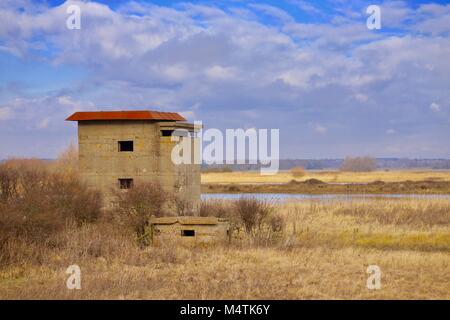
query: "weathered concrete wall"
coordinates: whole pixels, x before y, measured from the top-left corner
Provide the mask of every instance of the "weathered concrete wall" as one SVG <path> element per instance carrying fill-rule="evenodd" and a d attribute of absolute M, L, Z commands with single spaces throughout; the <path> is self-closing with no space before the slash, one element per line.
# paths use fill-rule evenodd
<path fill-rule="evenodd" d="M 155 224 L 151 225 L 152 244 L 157 246 L 173 244 L 191 246 L 222 244 L 228 244 L 230 239 L 229 234 L 229 226 L 228 222 L 219 222 L 218 224 L 210 225 L 186 225 L 178 223 L 170 224 Z M 182 236 L 182 230 L 191 230 L 195 231 L 195 236 Z"/>
<path fill-rule="evenodd" d="M 171 159 L 172 146 L 177 142 L 172 142 L 170 137 L 162 137 L 158 122 L 142 121 L 80 121 L 78 125 L 79 153 L 79 167 L 81 176 L 89 185 L 102 191 L 108 201 L 112 200 L 113 189 L 119 190 L 119 179 L 133 179 L 135 183 L 142 181 L 154 181 L 160 183 L 164 190 L 171 193 L 176 192 L 190 201 L 198 203 L 200 199 L 200 165 L 174 165 Z M 131 139 L 134 143 L 134 152 L 119 152 L 118 141 L 126 141 Z"/>

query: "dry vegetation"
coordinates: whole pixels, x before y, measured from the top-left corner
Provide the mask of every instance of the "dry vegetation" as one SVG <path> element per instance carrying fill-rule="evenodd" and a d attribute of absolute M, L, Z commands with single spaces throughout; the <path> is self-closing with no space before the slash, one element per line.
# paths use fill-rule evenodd
<path fill-rule="evenodd" d="M 370 172 L 376 170 L 377 166 L 376 159 L 368 156 L 364 157 L 346 157 L 343 162 L 340 169 L 341 171 L 356 172 Z"/>
<path fill-rule="evenodd" d="M 417 181 L 450 181 L 450 170 L 400 170 L 361 172 L 350 172 L 319 170 L 306 170 L 304 176 L 295 180 L 304 181 L 312 179 L 317 179 L 327 183 L 367 183 L 379 181 L 390 182 Z M 261 175 L 259 171 L 248 171 L 240 172 L 236 171 L 227 173 L 220 172 L 202 173 L 202 184 L 266 184 L 289 183 L 293 178 L 291 171 L 281 171 L 274 175 Z"/>
<path fill-rule="evenodd" d="M 306 172 L 304 168 L 302 167 L 296 166 L 291 169 L 290 172 L 293 178 L 300 178 L 306 175 Z"/>
<path fill-rule="evenodd" d="M 145 185 L 122 197 L 113 211 L 100 212 L 97 192 L 87 190 L 74 174 L 58 169 L 48 169 L 44 163 L 16 160 L 0 166 L 0 299 L 35 299 L 39 298 L 84 299 L 330 299 L 342 298 L 357 299 L 392 298 L 421 299 L 450 299 L 450 202 L 446 200 L 404 200 L 400 199 L 360 201 L 296 201 L 269 203 L 250 198 L 242 198 L 236 201 L 212 200 L 202 202 L 199 215 L 206 216 L 212 215 L 229 218 L 233 229 L 232 243 L 228 246 L 196 248 L 146 246 L 139 238 L 140 228 L 150 213 L 157 214 L 168 198 L 158 193 L 156 185 Z M 366 289 L 366 267 L 371 264 L 379 265 L 382 271 L 382 289 L 373 291 Z M 81 266 L 82 290 L 67 290 L 65 283 L 68 276 L 65 271 L 68 266 L 75 264 Z"/>
<path fill-rule="evenodd" d="M 207 173 L 202 173 L 202 193 L 279 193 L 330 194 L 368 194 L 450 194 L 450 171 L 420 171 L 406 170 L 404 171 L 384 171 L 362 172 L 338 171 L 305 171 L 302 177 L 300 172 L 295 178 L 293 171 L 283 171 L 271 176 L 262 175 L 258 172 Z"/>

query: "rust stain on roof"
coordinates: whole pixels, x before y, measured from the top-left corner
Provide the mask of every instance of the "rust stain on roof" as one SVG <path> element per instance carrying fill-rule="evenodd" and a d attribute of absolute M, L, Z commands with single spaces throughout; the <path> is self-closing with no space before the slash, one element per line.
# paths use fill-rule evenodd
<path fill-rule="evenodd" d="M 76 112 L 66 119 L 66 121 L 83 121 L 106 120 L 157 120 L 180 121 L 186 121 L 186 119 L 179 114 L 175 112 L 163 112 L 147 110 L 140 111 L 103 111 L 81 112 Z"/>
<path fill-rule="evenodd" d="M 164 217 L 152 218 L 150 221 L 151 224 L 173 224 L 178 223 L 184 225 L 216 225 L 222 222 L 226 221 L 226 219 L 222 219 L 215 217 L 190 217 L 184 216 L 186 217 Z"/>

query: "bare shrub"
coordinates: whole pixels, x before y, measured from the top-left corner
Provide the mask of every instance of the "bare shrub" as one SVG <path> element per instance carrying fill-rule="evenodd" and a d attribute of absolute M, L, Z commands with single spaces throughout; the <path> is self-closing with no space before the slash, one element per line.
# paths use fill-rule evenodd
<path fill-rule="evenodd" d="M 203 200 L 200 205 L 199 215 L 203 217 L 214 216 L 212 217 L 225 218 L 229 218 L 232 211 L 233 211 L 233 207 L 232 209 L 229 204 L 222 200 L 215 199 L 212 200 Z"/>
<path fill-rule="evenodd" d="M 191 201 L 182 195 L 178 194 L 174 194 L 174 195 L 170 197 L 170 205 L 174 210 L 176 215 L 179 216 L 190 216 L 194 215 L 194 207 L 192 201 Z"/>
<path fill-rule="evenodd" d="M 300 166 L 296 166 L 296 167 L 291 168 L 290 172 L 293 177 L 296 178 L 300 178 L 306 175 L 306 172 L 304 168 Z"/>
<path fill-rule="evenodd" d="M 260 231 L 264 221 L 272 212 L 273 208 L 268 202 L 256 199 L 256 198 L 242 197 L 234 203 L 234 207 L 237 215 L 241 220 L 247 233 L 254 235 L 256 231 Z"/>
<path fill-rule="evenodd" d="M 139 255 L 137 249 L 134 239 L 131 233 L 114 223 L 102 222 L 98 222 L 94 224 L 86 224 L 80 227 L 71 226 L 67 228 L 62 232 L 58 234 L 52 239 L 57 245 L 56 249 L 62 252 L 61 258 L 65 259 L 67 262 L 74 261 L 82 261 L 91 258 L 119 259 L 124 261 L 136 263 Z"/>
<path fill-rule="evenodd" d="M 375 159 L 371 157 L 367 156 L 365 157 L 356 157 L 354 158 L 350 157 L 346 157 L 343 162 L 340 168 L 341 171 L 356 172 L 367 172 L 376 170 L 377 166 L 376 159 Z"/>
<path fill-rule="evenodd" d="M 0 203 L 0 264 L 7 263 L 13 256 L 9 253 L 12 246 L 16 245 L 18 249 L 40 244 L 45 245 L 49 237 L 61 231 L 69 224 L 79 225 L 97 220 L 101 210 L 102 202 L 100 194 L 96 191 L 90 190 L 74 176 L 69 177 L 49 172 L 39 167 L 35 169 L 27 166 L 21 166 L 21 171 L 8 163 L 0 165 L 0 171 L 5 176 L 14 176 L 16 186 L 14 196 L 10 196 L 7 200 Z M 14 256 L 20 256 L 20 251 Z"/>
<path fill-rule="evenodd" d="M 78 149 L 75 143 L 71 142 L 68 147 L 59 154 L 57 159 L 55 165 L 57 171 L 62 172 L 66 174 L 76 174 L 78 171 Z"/>
<path fill-rule="evenodd" d="M 39 159 L 29 158 L 10 158 L 8 159 L 2 163 L 6 168 L 19 170 L 17 171 L 22 172 L 26 172 L 32 170 L 47 170 L 50 162 Z"/>
<path fill-rule="evenodd" d="M 165 191 L 161 187 L 159 183 L 153 182 L 138 182 L 131 189 L 115 191 L 115 204 L 114 209 L 116 218 L 124 225 L 133 229 L 137 233 L 138 238 L 142 238 L 146 234 L 145 230 L 148 224 L 150 217 L 154 216 L 158 217 L 164 215 L 163 211 L 163 207 L 168 199 Z"/>
<path fill-rule="evenodd" d="M 272 214 L 269 219 L 269 224 L 271 231 L 276 232 L 281 232 L 285 229 L 286 223 L 285 217 L 279 214 Z"/>

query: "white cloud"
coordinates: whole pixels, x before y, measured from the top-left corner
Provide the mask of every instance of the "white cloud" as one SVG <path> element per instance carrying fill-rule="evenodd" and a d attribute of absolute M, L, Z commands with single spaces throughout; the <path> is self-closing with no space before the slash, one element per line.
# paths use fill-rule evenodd
<path fill-rule="evenodd" d="M 434 112 L 439 112 L 441 109 L 440 105 L 434 102 L 430 104 L 429 108 Z"/>
<path fill-rule="evenodd" d="M 223 79 L 221 80 L 227 79 L 231 79 L 235 77 L 235 70 L 232 69 L 234 68 L 229 68 L 223 67 L 219 65 L 214 65 L 214 66 L 207 68 L 205 72 L 207 76 L 213 79 Z"/>
<path fill-rule="evenodd" d="M 387 130 L 386 129 L 386 134 L 391 135 L 396 133 L 396 130 L 391 128 Z"/>
<path fill-rule="evenodd" d="M 327 128 L 319 124 L 315 124 L 317 125 L 314 125 L 314 131 L 321 134 L 325 134 L 328 130 Z"/>

